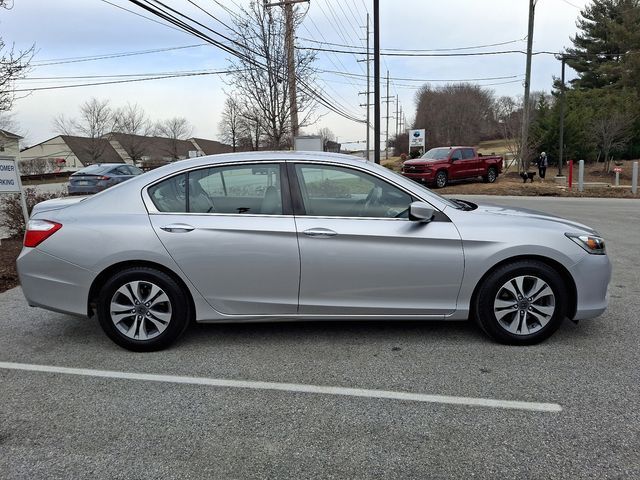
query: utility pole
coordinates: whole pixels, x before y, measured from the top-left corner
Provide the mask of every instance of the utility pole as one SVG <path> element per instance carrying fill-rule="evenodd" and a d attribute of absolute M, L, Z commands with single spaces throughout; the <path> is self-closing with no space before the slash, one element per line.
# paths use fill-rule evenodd
<path fill-rule="evenodd" d="M 396 139 L 397 139 L 399 131 L 398 132 L 399 126 L 399 96 L 397 93 L 396 98 L 396 107 L 395 118 L 396 122 L 395 129 L 395 135 Z"/>
<path fill-rule="evenodd" d="M 535 9 L 537 0 L 529 0 L 529 20 L 527 42 L 527 50 L 526 73 L 523 111 L 522 128 L 520 160 L 524 171 L 526 157 L 528 157 L 528 143 L 529 121 L 529 104 L 531 77 L 532 49 L 533 45 L 534 23 Z"/>
<path fill-rule="evenodd" d="M 367 13 L 366 20 L 366 44 L 367 48 L 366 65 L 367 78 L 366 99 L 366 158 L 369 162 L 370 142 L 370 92 L 370 60 L 371 62 L 370 53 L 370 22 L 369 13 Z"/>
<path fill-rule="evenodd" d="M 389 72 L 387 69 L 386 84 L 386 95 L 385 99 L 386 105 L 386 118 L 385 116 L 386 121 L 385 144 L 385 159 L 388 159 L 389 155 L 389 145 L 388 147 L 389 139 L 389 105 L 390 101 L 389 90 Z"/>
<path fill-rule="evenodd" d="M 560 108 L 560 117 L 559 140 L 558 172 L 558 176 L 562 176 L 562 170 L 564 154 L 564 130 L 566 93 L 565 78 L 565 68 L 566 60 L 564 54 L 561 58 L 562 65 L 561 72 L 561 85 Z"/>
<path fill-rule="evenodd" d="M 285 46 L 287 57 L 287 71 L 289 96 L 291 135 L 291 145 L 294 149 L 295 142 L 295 138 L 298 134 L 299 130 L 297 100 L 297 86 L 296 75 L 295 52 L 295 24 L 293 4 L 307 2 L 310 0 L 286 0 L 275 3 L 269 3 L 268 0 L 264 0 L 264 7 L 269 8 L 277 6 L 283 6 L 285 14 Z"/>
<path fill-rule="evenodd" d="M 374 160 L 378 165 L 380 162 L 381 119 L 380 90 L 380 21 L 379 0 L 373 0 L 374 20 L 374 118 Z"/>

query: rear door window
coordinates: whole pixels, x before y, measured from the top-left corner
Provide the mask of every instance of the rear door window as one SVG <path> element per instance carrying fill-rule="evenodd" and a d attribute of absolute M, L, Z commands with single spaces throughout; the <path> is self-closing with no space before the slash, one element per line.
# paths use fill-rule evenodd
<path fill-rule="evenodd" d="M 280 164 L 252 164 L 204 168 L 175 176 L 149 187 L 148 193 L 156 208 L 161 212 L 217 213 L 240 214 L 283 215 L 283 210 Z"/>
<path fill-rule="evenodd" d="M 462 159 L 474 159 L 475 157 L 474 150 L 470 148 L 464 148 L 466 149 L 462 149 Z"/>

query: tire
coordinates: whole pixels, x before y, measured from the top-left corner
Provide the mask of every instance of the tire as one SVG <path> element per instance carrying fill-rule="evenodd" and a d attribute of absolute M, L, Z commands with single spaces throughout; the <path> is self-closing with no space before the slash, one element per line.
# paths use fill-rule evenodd
<path fill-rule="evenodd" d="M 435 184 L 436 188 L 443 188 L 447 185 L 448 179 L 447 174 L 446 172 L 441 170 L 442 171 L 437 172 L 435 179 Z"/>
<path fill-rule="evenodd" d="M 480 285 L 474 300 L 473 309 L 475 320 L 484 332 L 497 342 L 514 345 L 530 345 L 538 343 L 546 339 L 556 331 L 565 317 L 568 300 L 568 290 L 560 274 L 547 264 L 534 260 L 522 260 L 504 265 L 491 272 Z M 523 294 L 522 299 L 518 299 L 518 294 Z"/>
<path fill-rule="evenodd" d="M 103 285 L 98 298 L 98 317 L 100 325 L 109 338 L 122 347 L 131 351 L 146 352 L 161 350 L 167 347 L 177 340 L 189 324 L 191 315 L 190 304 L 187 294 L 173 278 L 161 271 L 146 267 L 132 267 L 116 273 Z"/>
<path fill-rule="evenodd" d="M 486 183 L 494 183 L 497 179 L 498 175 L 496 169 L 492 167 L 490 167 L 487 172 L 487 175 L 483 176 L 483 181 Z"/>

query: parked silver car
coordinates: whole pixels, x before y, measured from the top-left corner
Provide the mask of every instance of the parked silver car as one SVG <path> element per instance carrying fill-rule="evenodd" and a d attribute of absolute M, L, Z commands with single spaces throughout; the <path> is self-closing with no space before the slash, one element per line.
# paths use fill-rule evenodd
<path fill-rule="evenodd" d="M 143 174 L 94 196 L 47 201 L 35 206 L 17 265 L 23 290 L 30 305 L 83 316 L 96 314 L 107 336 L 126 349 L 144 351 L 161 349 L 175 341 L 191 321 L 210 322 L 371 319 L 463 320 L 472 317 L 494 340 L 514 344 L 531 344 L 549 337 L 566 317 L 575 320 L 593 318 L 605 311 L 611 268 L 602 237 L 588 226 L 540 213 L 445 199 L 418 184 L 380 166 L 347 155 L 292 152 L 263 152 L 210 156 L 177 162 Z"/>

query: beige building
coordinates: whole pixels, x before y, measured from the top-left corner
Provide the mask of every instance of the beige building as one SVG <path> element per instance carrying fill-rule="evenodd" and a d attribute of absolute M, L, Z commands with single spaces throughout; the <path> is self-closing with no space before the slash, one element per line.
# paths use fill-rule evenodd
<path fill-rule="evenodd" d="M 16 134 L 0 129 L 0 156 L 6 156 L 13 157 L 17 158 L 19 153 L 19 144 L 22 137 Z"/>
<path fill-rule="evenodd" d="M 26 161 L 36 159 L 53 159 L 57 166 L 55 171 L 77 171 L 85 166 L 97 163 L 126 163 L 138 165 L 150 164 L 155 166 L 177 160 L 186 159 L 193 155 L 197 156 L 231 152 L 231 147 L 216 141 L 196 138 L 185 140 L 177 140 L 161 137 L 151 137 L 112 133 L 103 138 L 95 139 L 64 135 L 60 135 L 28 148 L 21 152 L 21 160 Z"/>

